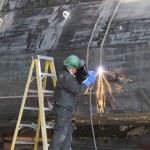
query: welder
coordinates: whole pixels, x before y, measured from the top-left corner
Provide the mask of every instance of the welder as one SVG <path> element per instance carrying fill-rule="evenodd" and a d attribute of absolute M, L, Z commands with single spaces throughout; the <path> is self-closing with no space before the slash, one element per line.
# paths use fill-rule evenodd
<path fill-rule="evenodd" d="M 54 94 L 54 106 L 53 110 L 56 115 L 55 124 L 55 128 L 53 134 L 52 139 L 49 150 L 70 150 L 71 146 L 72 132 L 72 125 L 71 121 L 72 117 L 72 114 L 75 108 L 76 99 L 76 95 L 83 93 L 89 87 L 95 82 L 96 78 L 96 73 L 88 71 L 88 75 L 86 79 L 83 82 L 79 83 L 75 75 L 80 73 L 77 73 L 80 67 L 82 67 L 82 62 L 78 57 L 74 55 L 69 55 L 63 62 L 63 68 L 61 72 L 59 73 L 57 83 Z"/>

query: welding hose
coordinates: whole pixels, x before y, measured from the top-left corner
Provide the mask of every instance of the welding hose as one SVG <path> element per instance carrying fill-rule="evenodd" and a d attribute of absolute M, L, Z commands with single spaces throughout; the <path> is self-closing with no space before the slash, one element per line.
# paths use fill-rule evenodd
<path fill-rule="evenodd" d="M 90 89 L 90 118 L 92 131 L 94 143 L 95 150 L 97 150 L 97 147 L 96 142 L 94 129 L 93 125 L 93 121 L 92 116 L 93 116 L 92 109 L 92 101 L 91 92 L 93 88 L 93 85 Z"/>

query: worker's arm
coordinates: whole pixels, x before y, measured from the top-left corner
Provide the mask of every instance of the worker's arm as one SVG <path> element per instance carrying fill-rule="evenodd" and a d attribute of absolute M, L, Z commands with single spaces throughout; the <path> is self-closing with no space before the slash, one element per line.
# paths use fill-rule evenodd
<path fill-rule="evenodd" d="M 95 82 L 96 78 L 96 74 L 94 73 L 92 73 L 87 79 L 83 81 L 81 85 L 77 82 L 76 78 L 72 75 L 70 75 L 70 76 L 66 78 L 65 88 L 69 91 L 75 94 L 79 94 L 84 92 L 88 87 L 90 87 L 91 84 Z"/>
<path fill-rule="evenodd" d="M 79 84 L 76 79 L 73 75 L 69 75 L 71 76 L 66 77 L 65 84 L 65 89 L 75 94 L 79 94 L 84 93 L 84 91 L 88 88 L 83 84 Z"/>

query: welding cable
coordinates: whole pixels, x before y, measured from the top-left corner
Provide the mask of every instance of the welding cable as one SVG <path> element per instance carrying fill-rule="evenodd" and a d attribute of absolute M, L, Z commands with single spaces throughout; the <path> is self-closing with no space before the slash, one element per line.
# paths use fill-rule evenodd
<path fill-rule="evenodd" d="M 92 100 L 91 95 L 92 93 L 91 92 L 93 88 L 93 85 L 90 89 L 90 118 L 92 131 L 93 137 L 94 142 L 95 150 L 97 150 L 97 147 L 96 142 L 94 129 L 93 125 L 93 121 L 92 116 L 93 116 L 92 109 Z"/>
<path fill-rule="evenodd" d="M 106 0 L 102 9 L 101 12 L 100 12 L 95 24 L 90 38 L 87 48 L 87 57 L 86 55 L 87 59 L 85 60 L 87 60 L 86 65 L 88 69 L 89 59 L 89 51 L 92 40 L 96 29 L 100 19 L 102 17 L 102 13 L 106 10 L 105 9 L 107 6 L 109 2 L 109 0 Z"/>
<path fill-rule="evenodd" d="M 108 32 L 110 28 L 112 22 L 114 18 L 114 17 L 116 14 L 120 6 L 120 5 L 123 1 L 124 0 L 120 0 L 117 5 L 111 17 L 109 22 L 104 36 L 100 46 L 100 67 L 102 64 L 102 59 L 103 53 L 103 49 L 106 38 L 108 34 Z"/>
<path fill-rule="evenodd" d="M 103 48 L 106 38 L 108 34 L 108 32 L 110 28 L 112 22 L 114 18 L 114 17 L 116 14 L 119 8 L 121 3 L 124 3 L 122 2 L 126 0 L 120 0 L 117 5 L 112 15 L 107 27 L 105 34 L 100 46 L 100 65 L 102 65 L 102 60 Z M 86 65 L 88 69 L 89 60 L 89 57 L 90 47 L 94 34 L 96 29 L 101 17 L 102 17 L 102 15 L 105 11 L 106 7 L 107 7 L 109 2 L 111 1 L 107 0 L 106 0 L 102 10 L 99 14 L 98 19 L 97 19 L 92 32 L 89 42 L 87 48 L 87 52 L 86 61 L 87 59 Z"/>

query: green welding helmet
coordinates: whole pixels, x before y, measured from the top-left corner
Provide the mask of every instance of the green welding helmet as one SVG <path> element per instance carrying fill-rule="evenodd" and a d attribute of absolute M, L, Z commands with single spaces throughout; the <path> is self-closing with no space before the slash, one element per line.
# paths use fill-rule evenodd
<path fill-rule="evenodd" d="M 80 65 L 80 59 L 75 55 L 71 55 L 67 57 L 63 62 L 64 65 L 68 67 L 73 67 L 78 68 Z"/>

